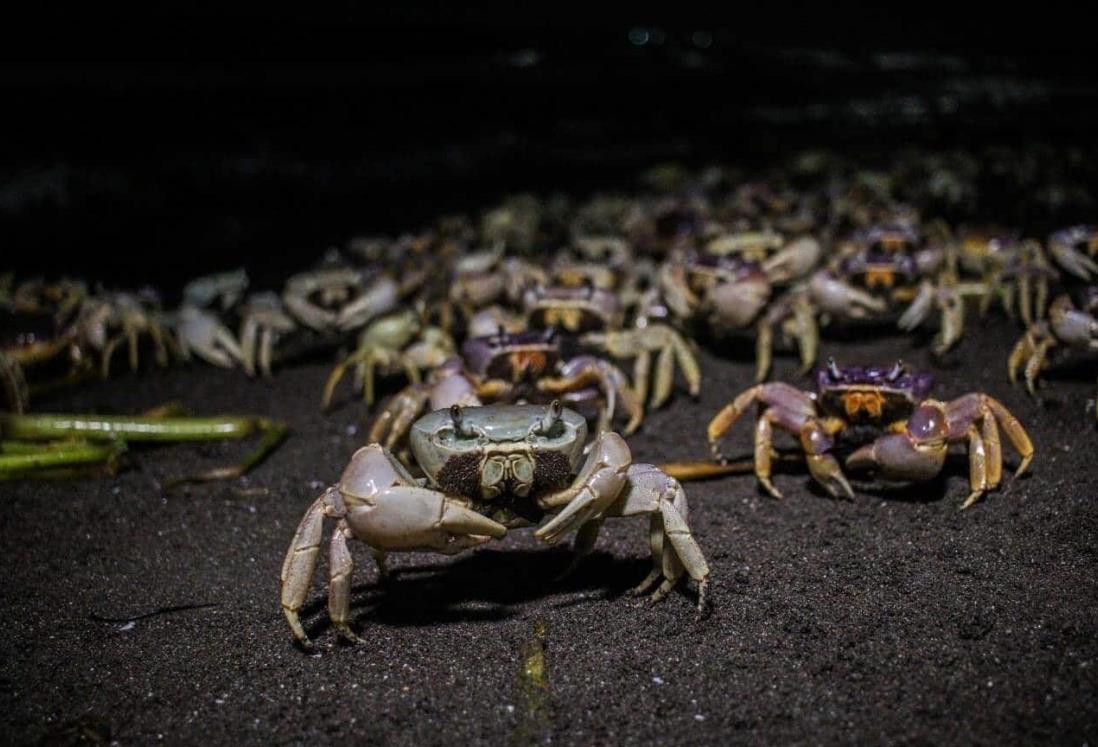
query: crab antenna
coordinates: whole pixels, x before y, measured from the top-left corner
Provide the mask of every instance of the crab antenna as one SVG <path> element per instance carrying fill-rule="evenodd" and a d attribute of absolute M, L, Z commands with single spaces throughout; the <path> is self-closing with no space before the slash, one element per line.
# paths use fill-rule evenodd
<path fill-rule="evenodd" d="M 829 357 L 827 363 L 828 370 L 829 374 L 832 378 L 837 379 L 841 377 L 841 373 L 833 357 Z"/>
<path fill-rule="evenodd" d="M 562 414 L 562 405 L 559 399 L 554 399 L 551 403 L 546 413 L 535 428 L 535 432 L 542 434 L 549 434 L 555 425 L 560 422 Z"/>

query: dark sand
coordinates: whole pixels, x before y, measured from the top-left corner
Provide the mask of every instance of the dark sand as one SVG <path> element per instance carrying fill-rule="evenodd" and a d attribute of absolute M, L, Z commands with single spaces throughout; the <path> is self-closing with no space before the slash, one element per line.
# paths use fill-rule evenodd
<path fill-rule="evenodd" d="M 853 503 L 826 499 L 798 472 L 776 478 L 788 499 L 771 501 L 746 477 L 690 485 L 691 524 L 712 565 L 714 613 L 695 623 L 693 587 L 651 608 L 622 594 L 647 571 L 644 521 L 620 521 L 606 527 L 598 551 L 571 583 L 551 581 L 568 561 L 564 550 L 540 547 L 527 532 L 453 559 L 423 554 L 396 557 L 392 588 L 380 590 L 368 554 L 358 545 L 353 616 L 367 644 L 342 646 L 328 626 L 323 579 L 317 579 L 304 616 L 319 645 L 311 655 L 294 646 L 277 604 L 278 571 L 295 524 L 321 487 L 333 481 L 362 438 L 364 407 L 349 401 L 326 417 L 315 408 L 327 368 L 322 362 L 280 371 L 271 383 L 204 367 L 126 376 L 39 401 L 38 409 L 136 411 L 176 399 L 197 410 L 265 413 L 288 420 L 295 432 L 274 457 L 244 481 L 162 495 L 152 480 L 240 454 L 240 445 L 176 446 L 140 451 L 140 466 L 110 480 L 0 485 L 4 562 L 0 734 L 14 742 L 114 739 L 122 743 L 321 743 L 344 739 L 370 744 L 839 742 L 1082 743 L 1098 740 L 1098 621 L 1095 614 L 1098 432 L 1087 404 L 1095 385 L 1084 366 L 1049 380 L 1041 406 L 1006 382 L 1004 360 L 1015 329 L 1004 322 L 971 323 L 961 348 L 938 368 L 942 398 L 980 389 L 1001 398 L 1027 425 L 1038 449 L 1031 476 L 964 513 L 956 511 L 967 490 L 964 461 L 951 464 L 947 479 L 892 496 L 862 489 Z M 631 441 L 638 461 L 673 460 L 705 454 L 704 423 L 726 398 L 750 384 L 751 364 L 705 354 L 705 392 L 697 404 L 680 394 Z M 896 356 L 929 365 L 927 347 L 891 335 L 881 340 L 826 343 L 822 352 L 853 362 L 890 361 Z M 546 689 L 519 675 L 540 621 L 545 623 Z M 201 603 L 217 606 L 150 617 L 128 626 L 89 618 L 137 615 L 160 607 Z M 749 427 L 740 426 L 732 452 L 747 448 Z M 793 377 L 792 360 L 780 359 L 776 376 Z M 266 494 L 238 495 L 241 487 L 265 489 Z"/>

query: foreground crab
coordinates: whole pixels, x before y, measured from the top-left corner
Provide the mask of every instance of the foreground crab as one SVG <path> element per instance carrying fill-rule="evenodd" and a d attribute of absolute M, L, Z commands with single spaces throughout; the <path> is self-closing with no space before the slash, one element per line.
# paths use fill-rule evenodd
<path fill-rule="evenodd" d="M 1035 450 L 1024 428 L 999 401 L 983 393 L 969 393 L 947 403 L 927 398 L 934 379 L 928 372 L 912 372 L 899 362 L 890 369 L 875 367 L 840 367 L 831 361 L 816 374 L 817 392 L 805 392 L 780 382 L 758 385 L 740 394 L 711 420 L 707 433 L 713 454 L 723 461 L 718 440 L 734 425 L 754 401 L 762 407 L 755 429 L 755 474 L 766 490 L 775 498 L 783 497 L 771 481 L 773 429 L 777 428 L 798 437 L 812 477 L 835 497 L 854 495 L 836 455 L 846 447 L 855 447 L 846 458 L 846 467 L 856 470 L 875 469 L 884 479 L 910 482 L 931 480 L 942 470 L 950 444 L 966 443 L 968 447 L 971 491 L 960 508 L 968 508 L 988 491 L 1000 485 L 1002 474 L 1001 429 L 1022 458 L 1014 477 L 1025 473 Z"/>
<path fill-rule="evenodd" d="M 653 465 L 632 464 L 629 447 L 617 433 L 602 433 L 593 443 L 585 463 L 580 468 L 587 428 L 584 418 L 554 402 L 549 407 L 505 405 L 437 410 L 419 419 L 412 428 L 411 448 L 427 479 L 417 481 L 389 451 L 375 443 L 356 452 L 337 484 L 327 489 L 309 508 L 296 531 L 281 572 L 281 600 L 283 612 L 297 641 L 309 644 L 298 614 L 307 596 L 320 548 L 325 516 L 339 520 L 330 542 L 329 614 L 333 625 L 346 640 L 359 641 L 348 621 L 353 562 L 346 540 L 355 537 L 369 546 L 383 576 L 388 551 L 430 550 L 451 554 L 506 536 L 508 529 L 531 526 L 550 516 L 534 534 L 549 543 L 576 529 L 576 561 L 592 550 L 604 518 L 649 514 L 651 522 L 650 541 L 654 569 L 634 590 L 642 594 L 662 579 L 650 599 L 660 601 L 686 573 L 699 583 L 699 612 L 704 608 L 709 567 L 687 524 L 687 499 L 679 483 Z"/>

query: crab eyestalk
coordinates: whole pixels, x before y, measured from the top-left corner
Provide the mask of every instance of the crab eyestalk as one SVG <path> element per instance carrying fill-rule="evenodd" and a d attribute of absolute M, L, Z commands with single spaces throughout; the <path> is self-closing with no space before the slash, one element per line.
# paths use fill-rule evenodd
<path fill-rule="evenodd" d="M 548 436 L 551 435 L 561 422 L 563 407 L 559 399 L 554 399 L 549 406 L 544 415 L 535 425 L 532 429 L 533 434 Z"/>
<path fill-rule="evenodd" d="M 476 430 L 464 424 L 464 417 L 462 408 L 458 403 L 450 406 L 450 416 L 455 434 L 462 438 L 473 438 L 477 436 Z"/>

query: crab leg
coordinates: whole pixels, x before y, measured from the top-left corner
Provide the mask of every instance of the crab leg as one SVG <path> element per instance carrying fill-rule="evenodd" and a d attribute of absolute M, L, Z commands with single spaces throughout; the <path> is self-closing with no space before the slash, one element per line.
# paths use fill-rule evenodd
<path fill-rule="evenodd" d="M 567 568 L 556 577 L 557 581 L 565 579 L 572 575 L 582 562 L 595 548 L 603 520 L 599 519 L 593 519 L 581 525 L 577 531 L 573 544 L 573 553 L 572 558 Z"/>
<path fill-rule="evenodd" d="M 756 332 L 756 366 L 755 381 L 760 382 L 766 379 L 772 365 L 773 345 L 773 331 L 770 320 L 765 316 L 758 321 Z"/>
<path fill-rule="evenodd" d="M 658 580 L 663 580 L 649 598 L 653 602 L 658 602 L 670 592 L 685 573 L 699 584 L 698 613 L 704 612 L 710 568 L 688 525 L 688 507 L 685 492 L 677 481 L 655 466 L 648 464 L 633 464 L 626 471 L 626 482 L 618 499 L 602 514 L 607 517 L 625 517 L 647 514 L 651 516 L 649 537 L 654 569 L 633 591 L 639 595 L 644 593 Z"/>
<path fill-rule="evenodd" d="M 407 387 L 392 398 L 376 417 L 368 433 L 367 442 L 373 444 L 382 444 L 389 449 L 393 449 L 406 434 L 411 425 L 421 412 L 430 398 L 429 385 L 421 384 L 414 384 Z"/>
<path fill-rule="evenodd" d="M 347 514 L 338 488 L 330 487 L 314 501 L 299 523 L 284 561 L 280 577 L 280 594 L 283 613 L 296 639 L 305 645 L 309 645 L 309 640 L 300 622 L 298 613 L 308 594 L 309 587 L 314 574 L 323 532 L 323 520 L 325 516 L 342 518 Z"/>
<path fill-rule="evenodd" d="M 354 566 L 353 559 L 347 544 L 347 539 L 354 535 L 346 519 L 340 519 L 330 541 L 329 562 L 329 616 L 333 626 L 346 640 L 357 643 L 362 641 L 350 627 L 349 616 L 351 583 Z"/>
<path fill-rule="evenodd" d="M 711 451 L 715 459 L 724 462 L 724 457 L 719 446 L 719 439 L 732 428 L 751 404 L 756 403 L 777 407 L 787 410 L 792 414 L 804 417 L 814 416 L 816 411 L 814 400 L 810 395 L 782 382 L 772 382 L 757 385 L 741 393 L 715 415 L 708 424 L 707 435 Z"/>
<path fill-rule="evenodd" d="M 945 288 L 938 292 L 942 295 L 939 300 L 941 311 L 941 326 L 937 342 L 934 346 L 934 353 L 941 355 L 948 351 L 961 337 L 963 333 L 964 315 L 964 304 L 959 294 L 952 288 Z"/>
<path fill-rule="evenodd" d="M 403 466 L 385 449 L 373 444 L 358 450 L 342 477 L 339 486 L 332 486 L 314 501 L 299 524 L 284 561 L 281 577 L 281 600 L 284 614 L 296 639 L 308 647 L 309 642 L 298 616 L 312 581 L 323 533 L 324 517 L 340 519 L 330 543 L 330 576 L 329 611 L 333 624 L 341 635 L 354 643 L 360 639 L 350 628 L 348 618 L 353 560 L 345 541 L 352 537 L 367 543 L 382 569 L 385 550 L 427 550 L 452 554 L 506 535 L 506 528 L 437 491 L 415 486 Z"/>
<path fill-rule="evenodd" d="M 0 351 L 0 380 L 3 384 L 8 401 L 15 413 L 22 413 L 26 408 L 29 401 L 29 389 L 20 363 Z"/>
<path fill-rule="evenodd" d="M 623 431 L 627 436 L 636 430 L 643 418 L 643 403 L 639 401 L 629 384 L 626 376 L 615 365 L 591 356 L 578 356 L 561 365 L 560 376 L 542 379 L 538 383 L 538 387 L 541 391 L 556 394 L 563 394 L 592 383 L 598 385 L 606 404 L 600 408 L 598 431 L 602 433 L 610 431 L 610 422 L 616 409 L 618 397 L 630 418 Z"/>
<path fill-rule="evenodd" d="M 271 365 L 274 342 L 274 331 L 269 328 L 264 328 L 261 334 L 259 350 L 259 367 L 264 376 L 269 378 L 272 376 Z"/>

